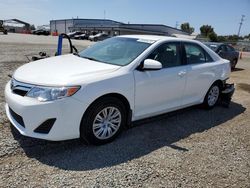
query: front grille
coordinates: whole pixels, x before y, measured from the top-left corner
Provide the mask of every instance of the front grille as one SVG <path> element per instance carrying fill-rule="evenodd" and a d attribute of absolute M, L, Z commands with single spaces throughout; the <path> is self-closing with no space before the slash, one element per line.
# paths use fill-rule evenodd
<path fill-rule="evenodd" d="M 23 127 L 25 128 L 25 125 L 22 117 L 16 113 L 10 108 L 9 109 L 11 115 L 15 120 L 16 121 Z"/>
<path fill-rule="evenodd" d="M 11 82 L 11 89 L 13 93 L 21 96 L 25 96 L 32 88 L 33 86 L 29 84 L 27 84 L 17 81 L 14 79 L 12 79 Z"/>

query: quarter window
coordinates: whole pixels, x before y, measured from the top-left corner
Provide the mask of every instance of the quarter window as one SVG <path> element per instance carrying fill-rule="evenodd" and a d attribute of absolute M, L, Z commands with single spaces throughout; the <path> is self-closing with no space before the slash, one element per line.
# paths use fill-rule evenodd
<path fill-rule="evenodd" d="M 187 64 L 195 64 L 202 63 L 206 62 L 206 55 L 203 49 L 197 45 L 195 44 L 184 44 L 185 48 Z"/>
<path fill-rule="evenodd" d="M 180 44 L 178 43 L 166 43 L 161 45 L 150 54 L 147 59 L 151 59 L 156 60 L 162 63 L 162 67 L 165 68 L 178 66 L 182 64 L 181 61 L 180 48 Z"/>

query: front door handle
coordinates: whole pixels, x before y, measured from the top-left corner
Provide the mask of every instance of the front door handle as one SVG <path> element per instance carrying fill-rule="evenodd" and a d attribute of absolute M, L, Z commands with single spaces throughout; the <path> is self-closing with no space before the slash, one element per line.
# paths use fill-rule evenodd
<path fill-rule="evenodd" d="M 181 71 L 177 74 L 181 77 L 183 77 L 186 73 L 186 71 Z"/>

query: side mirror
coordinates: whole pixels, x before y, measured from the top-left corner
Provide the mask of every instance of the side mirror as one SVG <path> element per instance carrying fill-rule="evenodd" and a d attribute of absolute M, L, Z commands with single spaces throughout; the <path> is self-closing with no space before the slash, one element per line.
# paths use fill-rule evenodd
<path fill-rule="evenodd" d="M 140 65 L 139 70 L 160 70 L 162 68 L 162 64 L 158 61 L 150 59 L 145 59 L 147 60 L 143 60 L 145 61 Z"/>

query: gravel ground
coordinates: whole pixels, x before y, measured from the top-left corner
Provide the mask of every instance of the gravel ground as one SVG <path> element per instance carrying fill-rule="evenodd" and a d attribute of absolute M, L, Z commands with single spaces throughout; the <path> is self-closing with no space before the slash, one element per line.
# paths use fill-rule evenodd
<path fill-rule="evenodd" d="M 12 74 L 17 67 L 27 62 L 23 54 L 36 53 L 44 49 L 48 54 L 53 54 L 55 50 L 57 39 L 53 37 L 22 35 L 11 34 L 6 36 L 0 34 L 0 187 L 60 187 L 64 186 L 77 187 L 238 187 L 250 187 L 250 109 L 250 58 L 245 55 L 238 65 L 238 69 L 232 73 L 231 81 L 236 83 L 236 90 L 230 108 L 217 107 L 212 110 L 206 111 L 197 106 L 164 115 L 159 117 L 136 122 L 134 127 L 125 131 L 121 136 L 112 143 L 102 146 L 88 146 L 83 144 L 78 140 L 74 140 L 62 142 L 51 142 L 29 138 L 20 135 L 10 124 L 6 117 L 4 110 L 4 87 L 9 78 L 7 74 Z M 79 49 L 84 48 L 91 43 L 84 41 L 74 41 Z"/>

